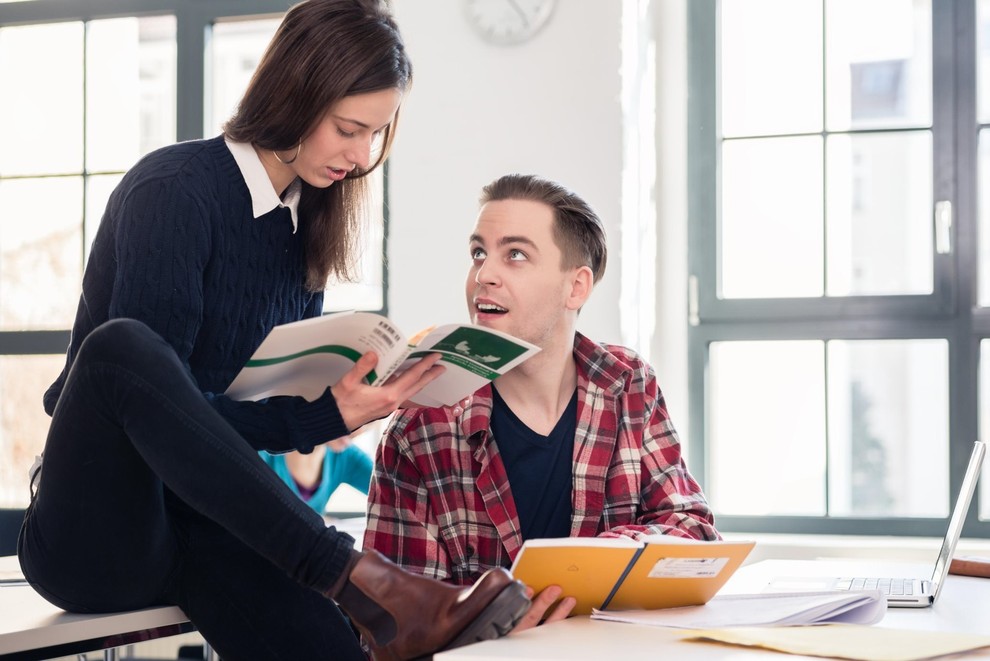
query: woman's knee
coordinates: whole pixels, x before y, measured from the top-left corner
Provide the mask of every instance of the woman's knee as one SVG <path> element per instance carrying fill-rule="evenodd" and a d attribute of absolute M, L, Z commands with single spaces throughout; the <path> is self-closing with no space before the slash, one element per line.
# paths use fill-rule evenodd
<path fill-rule="evenodd" d="M 141 321 L 127 318 L 119 318 L 107 321 L 90 332 L 81 344 L 76 361 L 81 362 L 97 361 L 102 362 L 112 362 L 131 361 L 136 357 L 163 350 L 169 346 L 158 334 Z"/>

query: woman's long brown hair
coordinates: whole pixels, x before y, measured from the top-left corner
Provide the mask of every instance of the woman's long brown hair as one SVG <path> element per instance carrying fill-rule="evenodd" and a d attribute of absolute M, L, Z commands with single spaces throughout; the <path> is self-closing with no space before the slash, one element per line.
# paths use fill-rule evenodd
<path fill-rule="evenodd" d="M 290 8 L 263 56 L 234 115 L 223 126 L 224 133 L 233 141 L 253 143 L 262 149 L 284 151 L 294 150 L 314 129 L 336 102 L 347 96 L 389 89 L 407 90 L 413 73 L 398 28 L 384 4 L 377 0 L 307 0 Z M 356 245 L 369 195 L 366 175 L 386 160 L 399 115 L 383 133 L 379 157 L 366 171 L 355 170 L 344 180 L 322 189 L 303 183 L 299 209 L 300 229 L 306 244 L 307 287 L 313 291 L 322 291 L 331 275 L 345 281 L 352 278 Z"/>

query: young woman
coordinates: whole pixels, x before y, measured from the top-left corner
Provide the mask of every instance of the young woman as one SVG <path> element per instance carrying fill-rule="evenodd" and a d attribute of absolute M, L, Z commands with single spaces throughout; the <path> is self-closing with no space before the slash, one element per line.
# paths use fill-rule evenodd
<path fill-rule="evenodd" d="M 365 175 L 385 159 L 412 71 L 394 21 L 375 0 L 307 0 L 288 11 L 235 114 L 217 138 L 182 143 L 150 153 L 130 170 L 112 195 L 93 244 L 64 370 L 44 397 L 52 420 L 41 470 L 32 477 L 33 494 L 18 544 L 23 571 L 40 595 L 66 610 L 80 612 L 120 611 L 160 604 L 178 604 L 224 660 L 363 658 L 360 642 L 334 602 L 347 612 L 378 658 L 405 658 L 490 637 L 508 631 L 529 605 L 521 586 L 500 569 L 466 591 L 406 573 L 374 553 L 355 552 L 352 538 L 327 526 L 260 459 L 256 450 L 306 449 L 341 436 L 394 410 L 442 370 L 430 358 L 379 389 L 361 382 L 376 363 L 373 353 L 363 357 L 352 371 L 315 401 L 280 396 L 259 402 L 232 401 L 221 394 L 273 325 L 321 314 L 323 288 L 330 274 L 346 275 L 364 198 Z"/>

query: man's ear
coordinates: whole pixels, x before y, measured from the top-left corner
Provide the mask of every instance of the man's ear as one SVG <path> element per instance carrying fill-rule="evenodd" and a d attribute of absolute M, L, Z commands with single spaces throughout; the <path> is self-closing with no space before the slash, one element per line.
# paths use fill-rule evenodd
<path fill-rule="evenodd" d="M 570 286 L 570 292 L 566 304 L 568 309 L 575 310 L 580 310 L 590 296 L 594 285 L 594 277 L 591 269 L 587 266 L 581 266 L 573 271 L 571 275 Z"/>

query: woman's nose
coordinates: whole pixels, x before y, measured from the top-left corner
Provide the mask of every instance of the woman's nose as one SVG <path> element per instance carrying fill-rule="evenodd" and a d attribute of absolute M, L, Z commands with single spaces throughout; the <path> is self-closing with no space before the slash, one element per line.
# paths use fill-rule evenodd
<path fill-rule="evenodd" d="M 370 156 L 372 148 L 372 144 L 373 138 L 369 137 L 366 141 L 361 141 L 360 145 L 349 151 L 346 157 L 355 165 L 362 170 L 368 168 L 370 164 Z"/>

